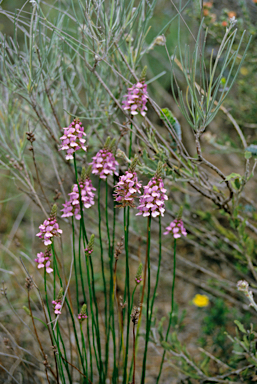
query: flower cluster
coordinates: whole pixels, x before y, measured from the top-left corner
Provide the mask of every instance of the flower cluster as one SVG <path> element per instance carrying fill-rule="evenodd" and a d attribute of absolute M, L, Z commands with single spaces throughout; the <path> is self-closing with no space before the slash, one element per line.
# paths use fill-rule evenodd
<path fill-rule="evenodd" d="M 61 288 L 58 294 L 56 299 L 52 301 L 52 303 L 54 306 L 54 310 L 55 314 L 60 315 L 61 313 L 62 304 L 63 296 L 63 289 Z"/>
<path fill-rule="evenodd" d="M 70 196 L 70 200 L 66 201 L 63 205 L 64 208 L 60 211 L 63 211 L 63 215 L 60 217 L 70 217 L 74 215 L 77 220 L 80 220 L 81 216 L 79 198 L 79 193 L 78 184 L 74 184 L 73 187 L 72 192 L 68 195 Z M 81 198 L 83 206 L 86 208 L 90 208 L 94 203 L 94 191 L 96 190 L 93 186 L 91 180 L 87 177 L 84 181 L 80 181 L 79 185 L 80 185 Z"/>
<path fill-rule="evenodd" d="M 84 315 L 80 313 L 79 315 L 78 313 L 78 319 L 82 321 L 86 319 L 87 319 L 87 315 L 84 314 Z"/>
<path fill-rule="evenodd" d="M 140 264 L 137 271 L 135 279 L 136 284 L 139 285 L 141 283 L 142 279 L 142 274 L 143 266 L 141 262 Z"/>
<path fill-rule="evenodd" d="M 88 255 L 92 255 L 91 254 L 93 251 L 94 239 L 95 235 L 93 233 L 90 238 L 86 248 L 85 249 L 85 253 L 87 253 Z"/>
<path fill-rule="evenodd" d="M 237 288 L 238 290 L 243 292 L 248 299 L 250 303 L 250 307 L 251 305 L 257 312 L 257 305 L 253 297 L 253 293 L 252 292 L 249 288 L 249 284 L 248 282 L 244 280 L 241 280 L 237 282 Z"/>
<path fill-rule="evenodd" d="M 80 323 L 86 319 L 87 319 L 88 315 L 87 317 L 86 312 L 87 307 L 86 304 L 82 304 L 84 305 L 82 306 L 80 314 L 78 314 L 78 319 L 80 322 Z"/>
<path fill-rule="evenodd" d="M 57 206 L 55 205 L 54 205 L 51 212 L 50 217 L 46 220 L 39 226 L 40 232 L 35 235 L 42 239 L 43 239 L 44 243 L 46 246 L 52 244 L 52 237 L 58 237 L 61 233 L 62 235 L 62 230 L 60 229 L 56 219 Z"/>
<path fill-rule="evenodd" d="M 64 135 L 59 139 L 63 140 L 60 150 L 67 150 L 66 156 L 66 160 L 73 159 L 73 153 L 78 150 L 82 149 L 82 150 L 86 151 L 87 149 L 85 145 L 86 140 L 83 137 L 87 135 L 84 131 L 84 127 L 82 127 L 82 123 L 79 121 L 75 119 L 67 128 L 63 128 L 64 130 Z"/>
<path fill-rule="evenodd" d="M 137 208 L 141 211 L 137 215 L 149 216 L 156 217 L 160 215 L 163 216 L 165 211 L 164 205 L 164 201 L 169 199 L 165 193 L 167 191 L 165 190 L 162 178 L 158 177 L 159 176 L 154 176 L 144 188 L 144 194 L 140 198 L 140 204 Z"/>
<path fill-rule="evenodd" d="M 45 268 L 46 268 L 46 272 L 50 274 L 53 270 L 50 266 L 50 258 L 51 254 L 49 250 L 47 250 L 44 254 L 43 252 L 37 253 L 37 258 L 35 260 L 36 263 L 38 263 L 38 269 Z"/>
<path fill-rule="evenodd" d="M 182 236 L 180 235 L 187 236 L 187 233 L 182 220 L 180 219 L 175 219 L 175 220 L 171 222 L 169 226 L 166 228 L 166 232 L 164 232 L 164 235 L 169 235 L 167 234 L 172 233 L 173 237 L 176 239 L 181 237 Z"/>
<path fill-rule="evenodd" d="M 116 168 L 118 166 L 118 162 L 116 161 L 114 156 L 112 152 L 111 152 L 109 148 L 103 148 L 92 158 L 93 162 L 89 164 L 92 165 L 92 173 L 98 175 L 102 179 L 106 179 L 108 175 L 114 175 L 112 174 L 118 175 Z"/>
<path fill-rule="evenodd" d="M 139 113 L 143 116 L 147 115 L 146 114 L 147 109 L 146 104 L 148 99 L 147 86 L 144 82 L 145 81 L 140 81 L 136 84 L 135 84 L 130 88 L 128 88 L 128 93 L 124 96 L 123 105 L 123 109 L 125 110 L 129 110 L 131 114 L 132 115 L 136 115 Z"/>
<path fill-rule="evenodd" d="M 61 309 L 62 305 L 60 300 L 53 300 L 52 303 L 55 306 L 54 309 L 55 314 L 61 314 Z"/>
<path fill-rule="evenodd" d="M 119 181 L 115 187 L 116 188 L 114 193 L 115 199 L 115 200 L 121 204 L 120 207 L 131 206 L 129 207 L 134 207 L 134 199 L 136 196 L 136 194 L 141 194 L 140 189 L 142 185 L 141 184 L 138 180 L 136 173 L 137 172 L 131 172 L 130 170 L 125 172 L 125 175 L 120 176 Z"/>

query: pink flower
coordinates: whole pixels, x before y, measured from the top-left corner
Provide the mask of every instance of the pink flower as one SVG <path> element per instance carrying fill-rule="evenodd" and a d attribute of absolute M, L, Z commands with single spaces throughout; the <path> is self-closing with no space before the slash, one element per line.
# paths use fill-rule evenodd
<path fill-rule="evenodd" d="M 46 272 L 50 274 L 53 270 L 50 266 L 50 261 L 49 259 L 51 255 L 48 251 L 44 254 L 43 252 L 37 253 L 37 258 L 35 260 L 36 263 L 38 263 L 38 269 L 45 268 L 46 268 Z"/>
<path fill-rule="evenodd" d="M 59 229 L 59 226 L 55 217 L 50 217 L 46 220 L 39 226 L 40 232 L 35 235 L 42 239 L 43 239 L 44 243 L 46 246 L 52 244 L 52 237 L 56 237 L 63 233 L 61 229 Z"/>
<path fill-rule="evenodd" d="M 52 300 L 52 304 L 54 304 L 55 305 L 54 310 L 55 314 L 61 314 L 61 309 L 62 307 L 61 300 L 57 299 L 53 301 Z"/>
<path fill-rule="evenodd" d="M 150 216 L 155 217 L 160 215 L 164 216 L 165 209 L 164 205 L 164 201 L 169 199 L 165 193 L 167 191 L 165 190 L 162 178 L 154 176 L 149 182 L 147 186 L 144 186 L 144 194 L 140 198 L 140 204 L 137 208 L 141 211 L 136 215 Z"/>
<path fill-rule="evenodd" d="M 82 123 L 77 120 L 74 120 L 67 128 L 63 128 L 64 130 L 64 135 L 59 139 L 63 140 L 60 150 L 67 150 L 66 156 L 66 160 L 73 159 L 73 153 L 81 149 L 85 151 L 88 151 L 85 145 L 86 139 L 83 137 L 87 135 L 84 132 L 84 127 L 82 127 Z"/>
<path fill-rule="evenodd" d="M 78 319 L 81 324 L 85 319 L 87 319 L 88 316 L 86 315 L 87 309 L 87 305 L 85 304 L 84 303 L 81 309 L 81 311 L 78 315 Z"/>
<path fill-rule="evenodd" d="M 107 148 L 103 148 L 92 158 L 93 162 L 89 164 L 92 165 L 92 172 L 93 174 L 97 174 L 102 179 L 106 179 L 108 175 L 114 175 L 112 174 L 118 175 L 117 171 L 116 170 L 116 166 L 118 166 L 118 162 L 116 161 L 114 156 L 112 152 L 108 149 Z"/>
<path fill-rule="evenodd" d="M 70 217 L 74 215 L 77 220 L 80 220 L 81 216 L 79 198 L 79 194 L 78 185 L 74 183 L 72 191 L 69 195 L 70 196 L 70 200 L 65 202 L 64 207 L 61 211 L 63 211 L 63 215 L 60 217 Z M 90 208 L 93 204 L 94 206 L 94 191 L 96 190 L 93 186 L 91 180 L 88 178 L 86 178 L 85 181 L 80 181 L 79 186 L 80 184 L 81 197 L 82 203 L 85 208 Z"/>
<path fill-rule="evenodd" d="M 115 200 L 121 204 L 120 207 L 131 206 L 129 207 L 134 207 L 134 198 L 135 198 L 137 194 L 141 194 L 140 189 L 142 185 L 141 184 L 138 180 L 136 173 L 129 170 L 130 171 L 126 171 L 125 175 L 120 176 L 119 181 L 115 187 L 116 188 L 114 193 L 115 199 Z"/>
<path fill-rule="evenodd" d="M 187 236 L 187 233 L 185 228 L 184 227 L 183 221 L 180 219 L 175 219 L 175 220 L 171 222 L 169 226 L 166 228 L 166 232 L 164 232 L 164 235 L 169 235 L 167 234 L 172 233 L 173 237 L 176 239 L 181 237 L 181 235 L 186 236 Z"/>
<path fill-rule="evenodd" d="M 123 105 L 122 105 L 124 110 L 129 110 L 131 115 L 136 115 L 139 113 L 143 116 L 147 115 L 146 114 L 147 109 L 146 104 L 148 99 L 147 86 L 144 82 L 145 81 L 142 81 L 135 84 L 130 88 L 128 88 L 128 93 L 124 96 Z"/>
<path fill-rule="evenodd" d="M 54 310 L 55 314 L 60 315 L 61 313 L 63 299 L 63 295 L 64 293 L 63 288 L 60 288 L 59 292 L 56 299 L 52 301 L 52 304 L 54 304 Z"/>

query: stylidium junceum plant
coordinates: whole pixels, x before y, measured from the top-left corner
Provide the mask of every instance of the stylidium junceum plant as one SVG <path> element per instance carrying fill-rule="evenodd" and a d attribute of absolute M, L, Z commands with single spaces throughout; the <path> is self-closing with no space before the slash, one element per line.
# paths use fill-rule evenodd
<path fill-rule="evenodd" d="M 256 307 L 254 296 L 257 278 L 256 229 L 255 177 L 256 157 L 255 81 L 254 62 L 257 52 L 246 37 L 249 32 L 256 41 L 257 29 L 247 1 L 232 9 L 221 9 L 211 2 L 128 1 L 70 1 L 52 4 L 34 0 L 10 11 L 5 4 L 1 4 L 0 15 L 13 24 L 9 32 L 0 32 L 0 75 L 1 79 L 0 148 L 3 217 L 0 227 L 2 257 L 1 262 L 3 309 L 1 331 L 4 339 L 1 368 L 4 382 L 43 382 L 47 384 L 107 384 L 155 384 L 190 381 L 199 383 L 238 381 L 253 382 L 256 375 L 256 334 L 254 318 L 249 330 L 247 325 Z M 25 290 L 20 287 L 19 267 L 26 275 Z M 220 335 L 217 318 L 224 325 L 224 332 Z"/>

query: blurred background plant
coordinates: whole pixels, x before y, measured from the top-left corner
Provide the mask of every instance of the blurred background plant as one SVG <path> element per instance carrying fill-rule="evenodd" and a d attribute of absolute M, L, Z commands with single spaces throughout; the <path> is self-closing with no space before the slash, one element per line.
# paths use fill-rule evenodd
<path fill-rule="evenodd" d="M 165 340 L 169 319 L 173 245 L 166 236 L 162 241 L 162 260 L 159 268 L 159 221 L 153 218 L 151 228 L 151 255 L 152 293 L 155 288 L 155 276 L 161 273 L 153 315 L 146 323 L 146 330 L 149 334 L 149 349 L 146 364 L 146 379 L 148 383 L 209 382 L 253 382 L 256 378 L 255 323 L 253 310 L 235 287 L 238 279 L 247 279 L 255 292 L 257 278 L 256 259 L 256 233 L 255 169 L 257 150 L 257 91 L 257 4 L 251 0 L 201 2 L 197 1 L 72 1 L 45 1 L 9 2 L 2 0 L 0 16 L 1 59 L 0 64 L 1 91 L 0 126 L 1 170 L 1 272 L 3 281 L 1 307 L 1 382 L 56 382 L 55 375 L 46 378 L 47 365 L 34 336 L 32 317 L 23 278 L 31 276 L 44 293 L 44 278 L 36 268 L 34 260 L 38 252 L 42 251 L 36 238 L 37 228 L 49 215 L 54 201 L 58 206 L 57 220 L 65 234 L 56 246 L 65 286 L 70 277 L 68 301 L 82 306 L 88 293 L 78 288 L 79 271 L 70 275 L 74 245 L 71 235 L 71 222 L 60 218 L 60 210 L 82 170 L 104 144 L 108 136 L 116 137 L 120 176 L 128 169 L 133 154 L 139 157 L 137 170 L 145 184 L 155 174 L 159 160 L 163 163 L 163 175 L 168 196 L 165 216 L 160 224 L 163 229 L 177 216 L 180 206 L 184 207 L 183 219 L 188 235 L 178 242 L 175 295 L 175 308 L 172 314 L 170 337 Z M 106 305 L 103 293 L 105 289 L 102 266 L 107 281 L 114 281 L 108 259 L 122 235 L 131 239 L 121 254 L 117 271 L 117 295 L 124 295 L 127 254 L 129 258 L 130 276 L 135 276 L 139 262 L 144 263 L 144 252 L 147 245 L 146 219 L 129 214 L 129 232 L 123 233 L 123 210 L 114 209 L 113 188 L 119 179 L 115 176 L 106 185 L 102 182 L 96 206 L 85 212 L 87 235 L 95 234 L 94 278 L 95 296 L 100 313 L 100 331 L 103 327 Z M 84 340 L 77 321 L 74 329 L 70 314 L 66 306 L 57 330 L 66 340 L 60 348 L 67 353 L 66 360 L 57 363 L 64 368 L 59 382 L 80 382 L 86 379 L 75 368 L 82 369 L 74 339 L 77 334 L 79 344 Z M 76 117 L 82 121 L 86 132 L 87 157 L 81 151 L 76 157 L 78 173 L 59 148 L 63 129 Z M 147 116 L 132 116 L 123 111 L 122 102 L 128 88 L 144 76 L 149 96 Z M 30 294 L 39 338 L 49 359 L 55 355 L 46 328 L 40 296 L 34 287 Z M 94 366 L 91 382 L 118 382 L 118 374 L 106 369 L 104 379 Z M 144 350 L 145 333 L 141 331 L 135 382 L 140 380 Z M 197 308 L 189 304 L 200 291 L 210 299 L 209 307 Z M 47 280 L 48 300 L 56 300 L 58 291 L 53 278 Z M 102 214 L 102 246 L 98 230 L 97 208 Z M 162 376 L 157 378 L 164 348 L 166 352 Z M 124 384 L 133 378 L 120 372 Z M 144 323 L 148 313 L 144 303 L 142 310 Z M 132 357 L 132 341 L 130 335 L 129 354 L 129 362 Z M 87 270 L 83 263 L 81 277 L 85 278 Z M 134 304 L 138 305 L 140 297 L 136 290 Z M 109 355 L 113 356 L 114 344 L 110 343 Z M 80 227 L 75 225 L 74 232 L 78 235 Z M 108 237 L 108 220 L 112 241 Z M 97 176 L 92 181 L 97 188 Z M 92 320 L 87 320 L 87 328 Z"/>

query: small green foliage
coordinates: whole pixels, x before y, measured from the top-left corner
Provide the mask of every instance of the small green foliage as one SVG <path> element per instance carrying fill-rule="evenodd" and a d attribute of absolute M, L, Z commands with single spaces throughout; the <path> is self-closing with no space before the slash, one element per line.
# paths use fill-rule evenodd
<path fill-rule="evenodd" d="M 234 322 L 237 326 L 240 331 L 244 333 L 246 333 L 246 331 L 243 325 L 240 321 L 236 320 L 234 320 Z"/>
<path fill-rule="evenodd" d="M 174 116 L 171 111 L 167 108 L 163 108 L 161 111 L 160 117 L 163 121 L 164 120 L 166 119 L 173 127 L 177 135 L 179 140 L 183 139 L 182 138 L 181 126 L 180 125 L 178 121 Z"/>

